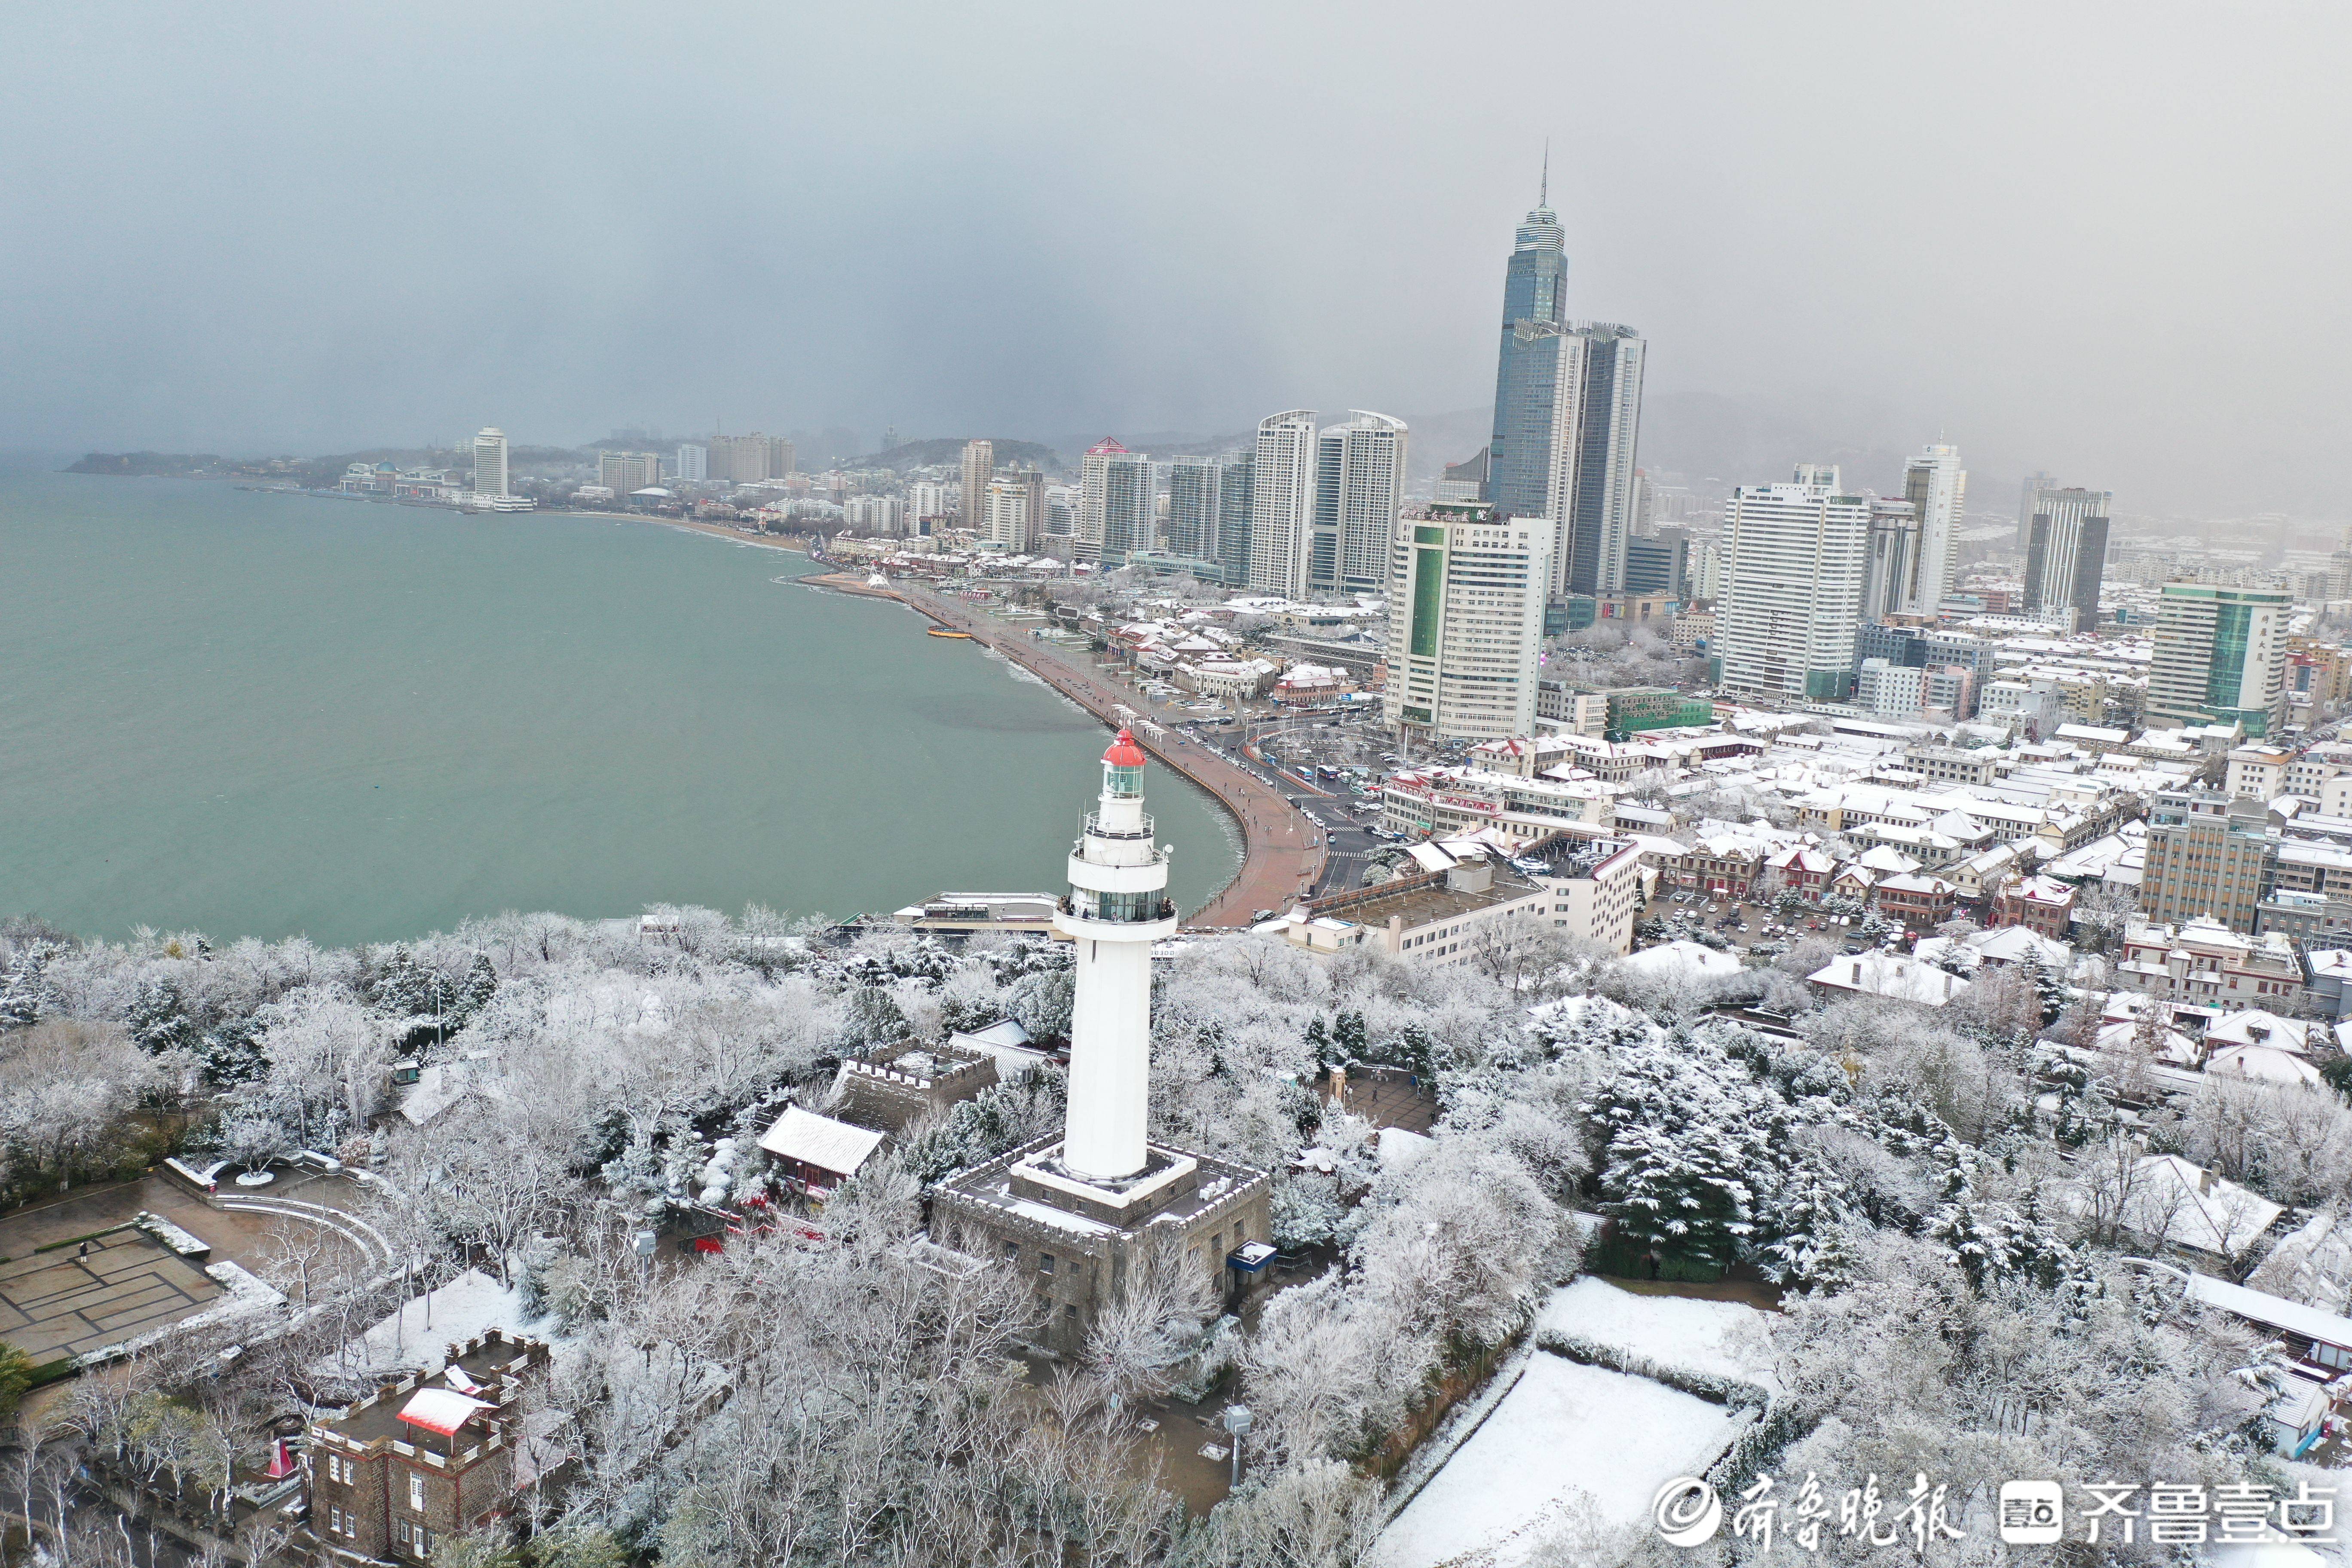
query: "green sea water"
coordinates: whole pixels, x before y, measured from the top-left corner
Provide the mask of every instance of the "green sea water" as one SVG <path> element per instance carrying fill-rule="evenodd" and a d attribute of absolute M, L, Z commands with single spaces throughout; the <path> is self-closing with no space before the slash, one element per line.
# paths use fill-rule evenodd
<path fill-rule="evenodd" d="M 1069 845 L 1097 786 L 1102 726 L 1027 675 L 968 643 L 927 637 L 922 619 L 895 605 L 828 594 L 789 581 L 813 569 L 799 556 L 650 524 L 553 515 L 463 516 L 436 510 L 240 490 L 224 483 L 0 471 L 0 913 L 35 912 L 82 934 L 120 939 L 136 926 L 345 943 L 404 938 L 506 910 L 628 916 L 655 901 L 845 914 L 892 909 L 938 890 L 1059 890 Z M 1239 859 L 1239 837 L 1207 795 L 1156 769 L 1150 804 L 1174 856 L 1171 894 L 1189 910 L 1223 884 Z"/>

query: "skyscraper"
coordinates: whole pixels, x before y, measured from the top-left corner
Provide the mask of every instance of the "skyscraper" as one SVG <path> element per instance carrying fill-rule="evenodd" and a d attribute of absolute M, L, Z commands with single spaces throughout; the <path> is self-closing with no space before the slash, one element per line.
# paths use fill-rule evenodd
<path fill-rule="evenodd" d="M 1319 432 L 1314 532 L 1309 563 L 1309 584 L 1317 592 L 1379 593 L 1385 587 L 1391 565 L 1389 547 L 1404 499 L 1408 428 L 1402 421 L 1370 411 L 1352 410 L 1351 420 Z"/>
<path fill-rule="evenodd" d="M 1625 545 L 1633 525 L 1638 427 L 1645 343 L 1632 328 L 1610 323 L 1571 321 L 1566 310 L 1564 235 L 1555 215 L 1542 198 L 1517 230 L 1507 274 L 1486 497 L 1515 517 L 1542 517 L 1555 522 L 1552 592 L 1593 595 L 1622 591 Z"/>
<path fill-rule="evenodd" d="M 1484 740 L 1533 733 L 1552 531 L 1541 518 L 1511 518 L 1489 502 L 1436 502 L 1407 515 L 1396 529 L 1388 588 L 1390 640 L 1383 721 L 1403 733 L 1434 739 Z"/>
<path fill-rule="evenodd" d="M 1217 552 L 1220 489 L 1217 459 L 1201 456 L 1182 456 L 1172 458 L 1169 472 L 1169 504 L 1165 532 L 1166 548 L 1172 554 L 1195 558 L 1213 558 Z"/>
<path fill-rule="evenodd" d="M 509 495 L 508 439 L 500 428 L 484 427 L 474 439 L 472 474 L 474 494 L 501 497 Z"/>
<path fill-rule="evenodd" d="M 2028 614 L 2053 615 L 2067 611 L 2073 629 L 2087 630 L 2096 626 L 2109 525 L 2111 492 L 2068 488 L 2039 489 L 2032 500 L 2036 509 L 2030 522 L 2024 586 L 2024 608 Z"/>
<path fill-rule="evenodd" d="M 709 476 L 709 449 L 705 445 L 687 442 L 677 447 L 675 457 L 676 476 L 680 481 L 696 482 L 706 480 Z"/>
<path fill-rule="evenodd" d="M 2273 735 L 2284 725 L 2288 704 L 2285 669 L 2291 599 L 2287 593 L 2174 581 L 2162 585 L 2144 715 L 2150 726 L 2170 728 L 2189 724 L 2242 722 L 2249 738 Z"/>
<path fill-rule="evenodd" d="M 1917 578 L 1921 532 L 1917 511 L 1909 500 L 1873 500 L 1870 504 L 1864 591 L 1860 617 L 1865 624 L 1908 609 Z"/>
<path fill-rule="evenodd" d="M 1114 438 L 1107 437 L 1086 453 L 1082 466 L 1081 498 L 1075 560 L 1096 563 L 1107 570 L 1121 567 L 1133 551 L 1151 548 L 1154 533 L 1154 489 L 1149 455 L 1131 452 Z"/>
<path fill-rule="evenodd" d="M 961 456 L 961 518 L 964 528 L 977 531 L 985 531 L 989 483 L 994 469 L 992 443 L 983 439 L 971 439 L 966 442 Z"/>
<path fill-rule="evenodd" d="M 1307 598 L 1310 536 L 1314 508 L 1317 449 L 1315 415 L 1313 410 L 1291 410 L 1268 416 L 1258 426 L 1252 478 L 1250 561 L 1247 586 L 1259 593 L 1294 599 Z"/>
<path fill-rule="evenodd" d="M 2038 470 L 2022 482 L 2017 536 L 2017 544 L 2021 551 L 2029 545 L 2032 519 L 2039 509 L 2038 500 L 2042 491 L 2060 488 L 2054 477 Z"/>
<path fill-rule="evenodd" d="M 1835 466 L 1801 465 L 1793 483 L 1736 489 L 1727 521 L 1727 563 L 1715 626 L 1722 661 L 1721 688 L 1727 693 L 1776 701 L 1843 700 L 1853 691 L 1855 637 L 1862 616 L 1870 525 L 1870 502 L 1862 497 L 1839 493 Z"/>
<path fill-rule="evenodd" d="M 1955 585 L 1958 561 L 1958 542 L 1967 477 L 1957 446 L 1932 443 L 1907 462 L 1904 492 L 1918 522 L 1918 548 L 1915 573 L 1902 608 L 1916 614 L 1932 616 Z"/>
<path fill-rule="evenodd" d="M 1229 585 L 1242 585 L 1248 583 L 1252 562 L 1255 452 L 1239 450 L 1219 459 L 1217 479 L 1219 495 L 1216 557 L 1222 568 L 1223 581 Z"/>

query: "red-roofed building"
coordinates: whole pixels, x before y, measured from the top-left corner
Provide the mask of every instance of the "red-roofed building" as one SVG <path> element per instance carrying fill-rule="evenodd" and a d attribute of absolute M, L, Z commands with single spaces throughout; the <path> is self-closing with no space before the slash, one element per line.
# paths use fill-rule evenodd
<path fill-rule="evenodd" d="M 2011 876 L 1997 890 L 1991 904 L 1991 923 L 1996 927 L 2018 925 L 2052 939 L 2063 941 L 2071 922 L 2077 889 L 2051 877 L 2038 876 Z"/>

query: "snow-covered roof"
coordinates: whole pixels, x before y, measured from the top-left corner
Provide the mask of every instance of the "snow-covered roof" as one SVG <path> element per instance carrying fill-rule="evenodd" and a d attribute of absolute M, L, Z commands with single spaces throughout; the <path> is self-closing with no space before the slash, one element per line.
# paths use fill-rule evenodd
<path fill-rule="evenodd" d="M 2206 1071 L 2211 1075 L 2238 1077 L 2265 1082 L 2309 1086 L 2322 1081 L 2318 1070 L 2294 1052 L 2264 1045 L 2235 1045 L 2215 1051 L 2208 1060 Z"/>
<path fill-rule="evenodd" d="M 2116 1056 L 2130 1056 L 2137 1050 L 2137 1033 L 2139 1026 L 2136 1020 L 2106 1024 L 2094 1037 L 2094 1048 Z M 2158 1047 L 2158 1058 L 2183 1068 L 2192 1067 L 2196 1060 L 2197 1046 L 2185 1033 L 2167 1028 Z"/>
<path fill-rule="evenodd" d="M 1684 939 L 1634 952 L 1622 960 L 1624 966 L 1643 973 L 1662 976 L 1692 972 L 1700 976 L 1738 973 L 1743 966 L 1736 956 Z"/>
<path fill-rule="evenodd" d="M 885 1134 L 811 1112 L 791 1105 L 760 1140 L 760 1146 L 770 1153 L 845 1176 L 853 1175 L 883 1141 Z"/>
<path fill-rule="evenodd" d="M 2207 1031 L 2208 1045 L 2255 1045 L 2298 1053 L 2307 1053 L 2312 1025 L 2305 1021 L 2288 1019 L 2262 1009 L 2244 1009 L 2230 1014 L 2216 1021 Z"/>
<path fill-rule="evenodd" d="M 2126 1223 L 2146 1234 L 2158 1234 L 2173 1245 L 2225 1257 L 2234 1257 L 2255 1240 L 2284 1212 L 2283 1207 L 2178 1155 L 2150 1155 L 2137 1163 L 2133 1187 L 2124 1205 Z"/>
<path fill-rule="evenodd" d="M 2352 1349 L 2352 1319 L 2210 1276 L 2191 1274 L 2187 1292 L 2190 1299 L 2252 1322 L 2311 1341 Z"/>
<path fill-rule="evenodd" d="M 1985 960 L 1999 963 L 2021 963 L 2038 956 L 2045 965 L 2062 972 L 2073 963 L 2073 950 L 2065 943 L 2038 934 L 2021 926 L 2009 926 L 1977 932 L 1964 939 L 1968 946 Z"/>
<path fill-rule="evenodd" d="M 1807 977 L 1813 984 L 1829 988 L 1914 1002 L 1930 1007 L 1941 1007 L 1970 988 L 1970 982 L 1913 957 L 1873 953 L 1841 957 Z"/>
<path fill-rule="evenodd" d="M 452 1436 L 479 1411 L 493 1406 L 447 1387 L 428 1386 L 420 1388 L 398 1413 L 398 1420 L 446 1436 Z"/>

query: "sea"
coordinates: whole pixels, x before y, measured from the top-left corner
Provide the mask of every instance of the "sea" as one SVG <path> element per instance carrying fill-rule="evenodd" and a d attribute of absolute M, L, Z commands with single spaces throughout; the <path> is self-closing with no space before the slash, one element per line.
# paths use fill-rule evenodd
<path fill-rule="evenodd" d="M 819 568 L 796 554 L 647 521 L 553 513 L 466 516 L 436 509 L 241 489 L 223 481 L 88 476 L 0 469 L 0 914 L 30 913 L 84 936 L 122 941 L 139 928 L 348 944 L 403 940 L 508 910 L 620 918 L 658 902 L 842 916 L 893 910 L 940 891 L 1060 891 L 1069 847 L 1098 786 L 1104 727 L 1022 669 L 969 642 L 928 637 L 925 620 L 897 604 L 831 594 L 797 581 Z M 1206 902 L 1239 866 L 1239 832 L 1204 791 L 1158 770 L 1148 782 L 1161 843 L 1172 845 L 1171 895 L 1188 911 Z"/>

